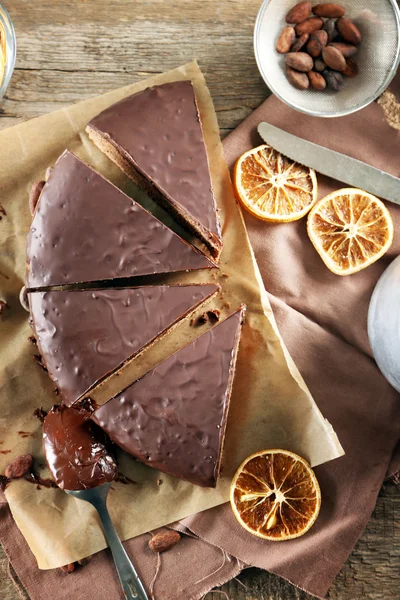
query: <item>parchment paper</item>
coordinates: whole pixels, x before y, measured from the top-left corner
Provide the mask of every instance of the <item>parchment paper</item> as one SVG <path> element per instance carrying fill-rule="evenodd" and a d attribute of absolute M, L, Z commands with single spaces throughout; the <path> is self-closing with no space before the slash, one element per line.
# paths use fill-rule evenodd
<path fill-rule="evenodd" d="M 115 483 L 109 497 L 110 512 L 121 537 L 126 539 L 227 501 L 231 477 L 241 461 L 252 452 L 269 447 L 280 447 L 296 451 L 315 465 L 340 457 L 344 453 L 331 426 L 322 416 L 281 340 L 250 248 L 241 213 L 234 199 L 229 173 L 224 160 L 216 117 L 208 90 L 196 61 L 174 70 L 13 127 L 0 133 L 0 200 L 7 213 L 0 222 L 0 295 L 9 305 L 0 324 L 0 469 L 2 473 L 11 458 L 29 452 L 34 455 L 37 467 L 46 475 L 41 447 L 41 425 L 31 413 L 40 405 L 47 409 L 57 401 L 50 378 L 34 363 L 35 348 L 28 340 L 30 332 L 27 313 L 19 306 L 18 295 L 24 279 L 26 235 L 31 221 L 27 199 L 32 182 L 43 178 L 47 167 L 52 164 L 65 148 L 72 150 L 137 199 L 140 193 L 89 141 L 84 131 L 85 124 L 101 110 L 120 99 L 151 85 L 182 79 L 191 79 L 194 84 L 201 114 L 215 193 L 220 211 L 225 246 L 219 271 L 192 273 L 167 277 L 170 282 L 218 281 L 223 286 L 223 294 L 209 306 L 220 306 L 225 316 L 242 302 L 248 304 L 247 317 L 243 332 L 229 418 L 223 461 L 223 471 L 217 490 L 203 489 L 167 476 L 142 465 L 121 452 L 120 471 L 137 482 L 128 484 Z M 11 482 L 6 493 L 13 515 L 42 569 L 54 568 L 74 561 L 103 549 L 106 543 L 94 511 L 88 504 L 72 498 L 57 489 L 40 489 L 24 480 Z M 208 326 L 193 328 L 186 322 L 136 361 L 125 367 L 121 376 L 112 378 L 93 395 L 114 394 L 142 373 L 188 341 L 204 332 Z"/>

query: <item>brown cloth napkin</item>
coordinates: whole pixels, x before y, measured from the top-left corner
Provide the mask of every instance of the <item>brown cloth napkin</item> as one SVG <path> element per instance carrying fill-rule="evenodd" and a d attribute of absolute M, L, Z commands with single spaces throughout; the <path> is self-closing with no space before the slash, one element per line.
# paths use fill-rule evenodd
<path fill-rule="evenodd" d="M 268 225 L 245 213 L 245 220 L 250 238 L 281 334 L 322 412 L 334 427 L 346 453 L 344 457 L 315 469 L 322 491 L 322 507 L 320 516 L 314 528 L 302 538 L 280 544 L 262 543 L 245 535 L 240 529 L 226 506 L 187 519 L 183 522 L 199 536 L 223 548 L 245 562 L 271 571 L 287 579 L 312 594 L 323 597 L 360 536 L 370 516 L 399 438 L 400 424 L 400 397 L 380 373 L 373 359 L 367 336 L 367 311 L 373 289 L 383 271 L 400 252 L 400 207 L 387 203 L 395 223 L 395 239 L 392 247 L 386 256 L 366 270 L 352 276 L 341 278 L 329 272 L 308 240 L 305 220 L 283 225 Z M 231 168 L 240 154 L 262 142 L 256 131 L 259 122 L 266 121 L 301 137 L 361 160 L 400 177 L 400 133 L 388 125 L 381 107 L 375 103 L 360 112 L 340 119 L 319 119 L 302 115 L 292 110 L 272 96 L 224 141 L 226 159 Z M 319 175 L 320 198 L 339 187 L 349 187 Z"/>
<path fill-rule="evenodd" d="M 373 289 L 381 273 L 400 252 L 400 208 L 389 203 L 396 231 L 393 247 L 384 258 L 363 272 L 342 279 L 328 271 L 308 240 L 305 219 L 292 224 L 269 225 L 245 214 L 248 231 L 281 334 L 322 412 L 333 425 L 346 452 L 346 456 L 315 469 L 323 491 L 321 515 L 312 530 L 302 538 L 280 544 L 268 543 L 251 536 L 237 524 L 228 504 L 185 519 L 178 527 L 199 537 L 186 537 L 172 550 L 162 555 L 160 569 L 154 584 L 154 597 L 160 600 L 196 600 L 214 587 L 235 576 L 247 565 L 257 566 L 278 574 L 310 593 L 322 598 L 359 538 L 370 516 L 399 438 L 400 420 L 400 397 L 387 383 L 376 367 L 368 342 L 366 324 L 368 304 Z M 387 125 L 382 108 L 376 103 L 353 115 L 335 120 L 311 118 L 294 112 L 272 96 L 225 140 L 224 145 L 229 167 L 245 150 L 262 143 L 256 131 L 258 123 L 264 120 L 307 139 L 362 160 L 400 177 L 400 133 Z M 117 580 L 107 551 L 99 553 L 90 564 L 64 579 L 58 572 L 38 571 L 34 559 L 11 517 L 7 505 L 2 504 L 0 516 L 0 539 L 18 576 L 33 600 L 52 600 L 58 598 L 113 600 L 120 597 Z M 156 572 L 157 560 L 147 547 L 149 534 L 127 541 L 126 546 L 148 588 Z M 342 185 L 325 177 L 318 176 L 321 197 Z M 399 467 L 392 463 L 391 472 Z"/>
<path fill-rule="evenodd" d="M 262 543 L 245 535 L 240 529 L 226 506 L 187 519 L 183 522 L 196 534 L 221 547 L 247 563 L 272 571 L 318 597 L 323 597 L 361 534 L 370 516 L 399 438 L 400 424 L 400 396 L 381 375 L 373 359 L 367 336 L 367 311 L 373 289 L 383 271 L 400 252 L 400 207 L 387 203 L 395 223 L 395 239 L 392 247 L 386 256 L 366 270 L 352 276 L 341 278 L 329 272 L 308 240 L 305 219 L 291 224 L 268 225 L 245 213 L 245 220 L 250 238 L 281 334 L 322 412 L 334 427 L 346 453 L 344 457 L 315 469 L 322 491 L 322 507 L 320 516 L 314 528 L 302 538 L 281 544 Z M 400 133 L 388 125 L 381 107 L 375 103 L 360 112 L 340 119 L 317 119 L 296 113 L 272 96 L 224 141 L 226 159 L 231 168 L 240 154 L 262 142 L 256 131 L 259 122 L 266 121 L 310 141 L 320 144 L 363 161 L 400 177 Z M 319 175 L 320 198 L 339 187 L 349 187 Z"/>

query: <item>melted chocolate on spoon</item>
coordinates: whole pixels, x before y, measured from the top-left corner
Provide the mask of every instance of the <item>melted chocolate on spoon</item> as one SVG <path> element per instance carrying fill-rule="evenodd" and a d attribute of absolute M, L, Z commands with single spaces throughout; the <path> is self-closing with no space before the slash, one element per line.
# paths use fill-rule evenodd
<path fill-rule="evenodd" d="M 43 446 L 46 460 L 52 475 L 59 487 L 64 490 L 83 490 L 96 487 L 114 480 L 117 474 L 117 465 L 107 446 L 106 438 L 102 431 L 90 420 L 91 412 L 81 408 L 70 408 L 60 405 L 52 408 L 44 420 L 43 429 Z"/>

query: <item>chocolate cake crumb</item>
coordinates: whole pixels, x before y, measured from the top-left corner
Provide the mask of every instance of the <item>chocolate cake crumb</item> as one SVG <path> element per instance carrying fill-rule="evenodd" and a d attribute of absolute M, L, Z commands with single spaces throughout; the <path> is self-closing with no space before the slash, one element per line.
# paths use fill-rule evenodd
<path fill-rule="evenodd" d="M 0 300 L 0 317 L 3 318 L 3 313 L 4 315 L 5 310 L 10 308 L 8 304 L 3 300 Z"/>
<path fill-rule="evenodd" d="M 229 278 L 230 277 L 229 274 L 225 273 L 223 273 L 222 272 L 221 277 L 225 278 Z"/>
<path fill-rule="evenodd" d="M 163 484 L 163 480 L 161 479 L 157 479 L 157 485 L 159 486 Z"/>
<path fill-rule="evenodd" d="M 37 341 L 34 335 L 32 335 L 28 337 L 28 341 L 34 345 L 37 345 Z"/>
<path fill-rule="evenodd" d="M 42 357 L 39 355 L 33 355 L 33 358 L 37 365 L 41 367 L 44 372 L 47 372 L 47 368 L 45 366 L 42 361 Z"/>
<path fill-rule="evenodd" d="M 96 403 L 92 398 L 88 397 L 74 403 L 74 407 L 78 409 L 82 409 L 88 412 L 94 412 L 98 407 L 97 403 Z"/>
<path fill-rule="evenodd" d="M 115 481 L 119 482 L 125 485 L 130 483 L 135 484 L 137 484 L 137 482 L 122 474 L 123 473 L 118 473 L 115 479 Z"/>
<path fill-rule="evenodd" d="M 43 423 L 47 415 L 47 411 L 45 411 L 42 407 L 38 407 L 40 408 L 36 408 L 33 412 L 33 415 L 37 418 L 38 418 L 41 423 Z"/>
<path fill-rule="evenodd" d="M 29 482 L 35 484 L 37 489 L 40 490 L 42 486 L 48 488 L 57 488 L 58 486 L 52 479 L 48 478 L 43 478 L 36 474 L 33 469 L 29 469 L 31 470 L 22 477 Z"/>
<path fill-rule="evenodd" d="M 21 430 L 19 432 L 18 430 L 18 435 L 19 435 L 23 438 L 32 437 L 35 435 L 31 432 L 29 432 Z"/>
<path fill-rule="evenodd" d="M 211 323 L 215 323 L 219 321 L 221 312 L 219 309 L 212 309 L 208 311 L 207 310 L 207 314 L 209 319 Z"/>
<path fill-rule="evenodd" d="M 189 325 L 197 327 L 206 324 L 209 319 L 207 313 L 203 313 L 203 314 L 196 318 L 192 318 Z"/>

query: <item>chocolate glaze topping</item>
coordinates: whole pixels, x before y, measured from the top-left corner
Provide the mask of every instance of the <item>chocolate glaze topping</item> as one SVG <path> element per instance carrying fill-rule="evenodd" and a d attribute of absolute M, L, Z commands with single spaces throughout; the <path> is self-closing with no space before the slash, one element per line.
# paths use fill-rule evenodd
<path fill-rule="evenodd" d="M 191 81 L 178 81 L 148 88 L 133 95 L 108 108 L 93 119 L 88 125 L 104 135 L 120 150 L 131 159 L 138 171 L 156 185 L 165 196 L 181 205 L 200 223 L 219 238 L 221 237 L 210 176 L 206 149 L 194 91 Z"/>
<path fill-rule="evenodd" d="M 150 286 L 126 289 L 100 290 L 32 292 L 28 294 L 34 332 L 43 364 L 57 387 L 65 404 L 70 405 L 92 386 L 165 331 L 186 314 L 219 290 L 219 286 L 213 284 L 180 286 Z"/>
<path fill-rule="evenodd" d="M 244 312 L 244 306 L 226 319 L 150 371 L 95 412 L 94 419 L 117 444 L 146 464 L 170 474 L 202 486 L 215 487 L 218 477 L 234 370 Z"/>
<path fill-rule="evenodd" d="M 53 477 L 60 488 L 66 490 L 80 490 L 96 487 L 104 483 L 113 481 L 117 474 L 117 463 L 107 447 L 106 435 L 90 420 L 90 413 L 81 409 L 69 408 L 61 405 L 54 407 L 48 414 L 43 425 L 43 447 L 47 463 Z"/>
<path fill-rule="evenodd" d="M 150 274 L 209 268 L 215 266 L 204 256 L 183 240 L 165 225 L 70 152 L 65 151 L 57 161 L 41 194 L 27 239 L 27 263 L 26 286 L 30 289 L 57 285 L 79 283 Z"/>

